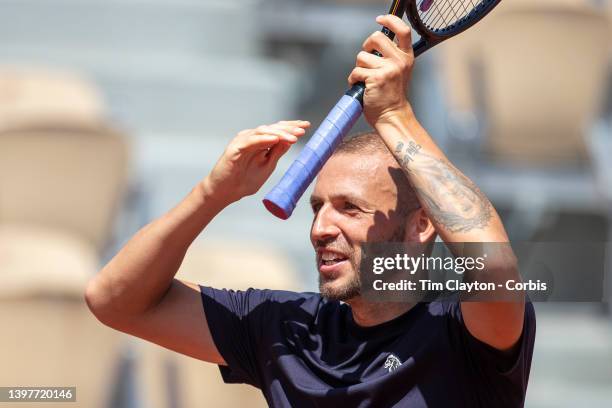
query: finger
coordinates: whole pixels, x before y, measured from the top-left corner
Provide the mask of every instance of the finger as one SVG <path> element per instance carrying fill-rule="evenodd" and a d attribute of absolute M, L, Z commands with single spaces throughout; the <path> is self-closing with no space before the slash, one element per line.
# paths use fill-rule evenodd
<path fill-rule="evenodd" d="M 377 17 L 376 22 L 388 28 L 395 33 L 398 41 L 398 45 L 401 50 L 405 52 L 410 52 L 412 49 L 412 40 L 411 29 L 409 25 L 405 23 L 402 19 L 394 15 L 386 15 Z"/>
<path fill-rule="evenodd" d="M 381 67 L 383 63 L 383 59 L 382 58 L 368 52 L 362 51 L 357 55 L 356 64 L 357 67 L 368 68 L 372 69 Z"/>
<path fill-rule="evenodd" d="M 299 120 L 293 120 L 291 121 L 281 121 L 277 122 L 278 125 L 285 126 L 300 127 L 305 129 L 311 126 L 311 124 L 309 121 Z"/>
<path fill-rule="evenodd" d="M 278 144 L 281 139 L 277 135 L 269 134 L 253 134 L 243 139 L 237 146 L 238 150 L 245 152 L 265 150 L 270 148 Z"/>
<path fill-rule="evenodd" d="M 292 144 L 283 143 L 279 143 L 270 150 L 267 155 L 268 164 L 275 167 L 277 163 L 280 159 L 290 148 Z"/>
<path fill-rule="evenodd" d="M 362 46 L 363 50 L 369 53 L 376 51 L 382 54 L 383 57 L 388 58 L 392 58 L 397 54 L 398 50 L 396 45 L 386 36 L 382 32 L 378 31 L 368 37 L 365 41 Z"/>
<path fill-rule="evenodd" d="M 355 67 L 351 73 L 348 78 L 349 85 L 353 85 L 356 83 L 360 82 L 364 82 L 364 84 L 367 80 L 372 74 L 374 70 L 372 69 L 365 68 L 359 67 Z"/>
<path fill-rule="evenodd" d="M 278 127 L 270 126 L 260 126 L 255 129 L 256 134 L 260 134 L 273 135 L 278 136 L 282 140 L 292 143 L 297 142 L 297 136 L 289 132 Z M 304 129 L 299 128 L 301 132 Z M 293 129 L 299 129 L 297 128 L 290 128 Z"/>
<path fill-rule="evenodd" d="M 300 127 L 293 125 L 286 125 L 278 123 L 277 124 L 271 125 L 271 127 L 293 135 L 299 138 L 300 137 L 304 135 L 305 135 L 306 131 L 304 127 Z"/>

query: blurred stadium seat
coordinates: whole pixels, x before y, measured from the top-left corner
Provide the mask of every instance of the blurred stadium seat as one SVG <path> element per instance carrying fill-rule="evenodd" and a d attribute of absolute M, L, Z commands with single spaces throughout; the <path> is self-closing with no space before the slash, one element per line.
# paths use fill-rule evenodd
<path fill-rule="evenodd" d="M 105 328 L 94 319 L 82 300 L 82 294 L 75 298 L 57 294 L 50 288 L 46 295 L 31 297 L 4 299 L 0 297 L 0 320 L 3 334 L 0 338 L 0 358 L 2 365 L 0 372 L 0 383 L 4 386 L 55 386 L 60 387 L 77 386 L 77 402 L 64 405 L 76 408 L 107 408 L 117 373 L 122 336 L 118 333 Z M 40 407 L 41 403 L 19 403 L 18 406 L 25 408 Z M 36 257 L 36 253 L 29 256 Z"/>
<path fill-rule="evenodd" d="M 497 159 L 532 163 L 538 165 L 550 163 L 572 164 L 587 158 L 585 141 L 592 125 L 602 112 L 607 76 L 612 34 L 606 16 L 594 7 L 557 6 L 550 2 L 534 2 L 521 8 L 516 5 L 499 11 L 494 22 L 487 27 L 487 41 L 483 42 L 482 54 L 483 107 L 486 113 L 487 128 L 486 142 L 489 153 Z"/>
<path fill-rule="evenodd" d="M 0 341 L 0 384 L 8 386 L 77 386 L 77 407 L 108 407 L 120 360 L 121 335 L 103 327 L 91 315 L 83 299 L 86 282 L 99 269 L 101 252 L 109 242 L 115 213 L 121 203 L 127 177 L 128 148 L 124 136 L 104 124 L 104 105 L 95 86 L 71 74 L 14 67 L 0 70 L 0 276 L 3 283 L 0 292 L 0 321 L 4 327 Z M 38 405 L 23 403 L 24 407 Z"/>
<path fill-rule="evenodd" d="M 20 299 L 51 295 L 55 297 L 81 298 L 85 285 L 92 275 L 96 273 L 99 267 L 99 257 L 94 247 L 84 240 L 71 234 L 60 230 L 30 225 L 9 224 L 5 225 L 0 224 L 0 276 L 3 283 L 0 287 L 0 299 Z"/>
<path fill-rule="evenodd" d="M 0 224 L 13 224 L 46 227 L 73 234 L 93 246 L 98 253 L 108 241 L 115 212 L 119 207 L 126 182 L 127 166 L 127 146 L 123 136 L 113 130 L 96 125 L 86 126 L 64 122 L 63 124 L 55 123 L 49 126 L 38 124 L 0 132 Z"/>
<path fill-rule="evenodd" d="M 550 0 L 539 2 L 517 0 L 504 3 L 482 24 L 442 47 L 442 61 L 443 81 L 447 89 L 449 107 L 454 114 L 473 111 L 484 123 L 484 147 L 493 159 L 512 162 L 530 163 L 539 166 L 549 164 L 565 166 L 586 160 L 586 138 L 592 125 L 602 112 L 609 66 L 609 54 L 612 47 L 610 25 L 601 9 L 584 0 Z"/>
<path fill-rule="evenodd" d="M 212 404 L 218 408 L 243 406 L 254 407 L 266 407 L 265 402 L 259 390 L 247 385 L 227 385 L 223 383 L 217 366 L 178 354 L 144 342 L 139 342 L 137 365 L 137 385 L 143 405 L 149 408 L 190 408 Z M 266 289 L 301 290 L 300 279 L 291 263 L 284 255 L 255 242 L 207 241 L 207 244 L 195 244 L 188 252 L 177 277 L 184 280 L 218 288 L 229 288 L 237 290 L 244 290 L 250 287 Z"/>
<path fill-rule="evenodd" d="M 100 123 L 104 118 L 104 103 L 98 90 L 90 82 L 70 72 L 29 67 L 0 67 L 0 132 L 16 128 L 31 127 L 39 123 L 48 126 L 55 123 L 64 124 L 90 124 Z"/>

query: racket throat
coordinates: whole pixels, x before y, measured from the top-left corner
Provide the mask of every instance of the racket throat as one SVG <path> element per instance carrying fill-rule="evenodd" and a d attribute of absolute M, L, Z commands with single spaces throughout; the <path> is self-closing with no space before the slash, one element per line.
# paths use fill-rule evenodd
<path fill-rule="evenodd" d="M 426 39 L 421 38 L 421 39 L 417 41 L 417 43 L 413 45 L 413 50 L 414 56 L 415 58 L 419 56 L 430 48 L 431 48 L 431 45 L 427 43 Z"/>

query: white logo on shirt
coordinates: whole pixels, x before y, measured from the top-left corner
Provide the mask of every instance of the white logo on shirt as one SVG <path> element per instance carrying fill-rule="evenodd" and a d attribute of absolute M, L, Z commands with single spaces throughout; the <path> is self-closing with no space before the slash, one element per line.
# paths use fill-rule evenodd
<path fill-rule="evenodd" d="M 400 366 L 402 365 L 402 363 L 399 359 L 399 358 L 392 354 L 390 354 L 387 358 L 384 365 L 384 368 L 388 369 L 389 373 L 395 370 Z"/>

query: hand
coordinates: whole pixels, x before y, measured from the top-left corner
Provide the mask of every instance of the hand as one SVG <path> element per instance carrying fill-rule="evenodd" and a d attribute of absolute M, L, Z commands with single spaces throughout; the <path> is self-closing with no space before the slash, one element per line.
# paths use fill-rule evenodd
<path fill-rule="evenodd" d="M 275 124 L 242 131 L 231 141 L 211 172 L 204 182 L 207 193 L 215 199 L 227 204 L 237 201 L 244 197 L 256 193 L 269 177 L 275 168 L 278 161 L 299 138 L 304 135 L 311 123 L 304 121 L 282 121 Z"/>
<path fill-rule="evenodd" d="M 364 82 L 366 86 L 364 98 L 364 114 L 367 120 L 372 127 L 389 120 L 392 116 L 410 107 L 406 97 L 407 90 L 411 77 L 414 60 L 410 27 L 399 18 L 393 15 L 386 15 L 377 17 L 377 23 L 385 26 L 395 33 L 398 41 L 397 45 L 381 32 L 374 33 L 363 43 L 363 50 L 357 56 L 356 67 L 349 76 L 348 80 L 350 85 L 360 82 Z M 384 56 L 380 57 L 370 53 L 376 50 Z"/>

